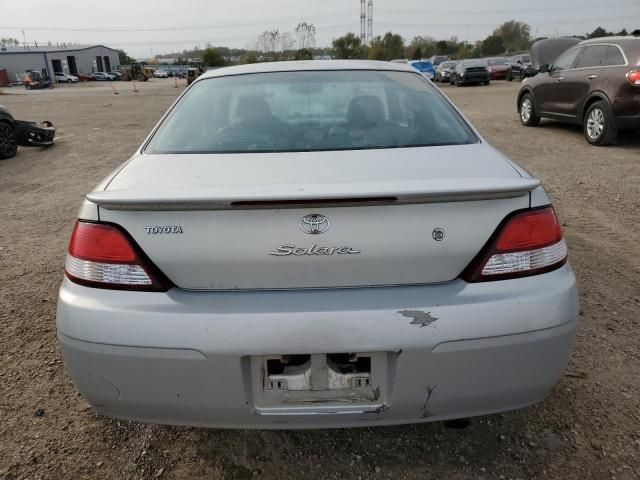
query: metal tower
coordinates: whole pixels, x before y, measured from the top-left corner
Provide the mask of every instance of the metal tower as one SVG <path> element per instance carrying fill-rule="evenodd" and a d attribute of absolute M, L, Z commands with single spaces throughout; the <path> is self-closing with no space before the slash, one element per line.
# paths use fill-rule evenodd
<path fill-rule="evenodd" d="M 361 5 L 360 22 L 361 31 L 360 33 L 360 37 L 362 44 L 364 44 L 366 39 L 365 33 L 366 27 L 366 0 L 360 0 Z"/>
<path fill-rule="evenodd" d="M 367 43 L 370 45 L 373 39 L 373 0 L 369 0 L 368 2 L 367 9 Z"/>

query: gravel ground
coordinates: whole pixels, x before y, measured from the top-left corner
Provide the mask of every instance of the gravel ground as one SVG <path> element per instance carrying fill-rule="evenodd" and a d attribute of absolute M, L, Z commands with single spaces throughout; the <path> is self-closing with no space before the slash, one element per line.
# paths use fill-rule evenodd
<path fill-rule="evenodd" d="M 559 478 L 632 479 L 640 475 L 640 135 L 627 135 L 611 148 L 588 147 L 579 128 L 544 121 L 539 128 L 522 128 L 515 112 L 516 83 L 494 82 L 488 87 L 443 88 L 490 142 L 543 180 L 561 217 L 579 282 L 582 310 L 576 349 L 565 376 L 547 400 L 529 409 L 474 419 L 467 429 L 456 430 L 439 423 L 397 427 L 314 431 L 225 431 L 145 425 L 97 417 L 77 393 L 66 374 L 56 342 L 55 307 L 68 237 L 83 195 L 132 153 L 179 91 L 170 79 L 139 84 L 135 94 L 130 83 L 115 83 L 119 96 L 106 84 L 74 85 L 43 92 L 6 89 L 0 99 L 18 118 L 54 121 L 59 130 L 55 147 L 46 150 L 21 149 L 17 157 L 0 163 L 0 478 L 9 479 L 289 478 L 322 479 L 354 478 L 541 479 Z"/>

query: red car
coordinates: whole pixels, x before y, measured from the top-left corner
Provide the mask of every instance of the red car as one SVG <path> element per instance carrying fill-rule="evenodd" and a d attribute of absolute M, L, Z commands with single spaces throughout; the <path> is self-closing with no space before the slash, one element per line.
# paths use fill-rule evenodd
<path fill-rule="evenodd" d="M 493 80 L 506 79 L 508 67 L 509 60 L 504 57 L 497 57 L 493 58 L 488 58 L 487 61 L 490 74 L 490 79 Z"/>

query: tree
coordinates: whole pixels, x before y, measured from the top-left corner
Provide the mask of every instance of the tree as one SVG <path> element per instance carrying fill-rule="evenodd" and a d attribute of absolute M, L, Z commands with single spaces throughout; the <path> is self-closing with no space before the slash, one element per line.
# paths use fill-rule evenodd
<path fill-rule="evenodd" d="M 226 62 L 225 58 L 221 56 L 215 48 L 209 47 L 203 51 L 202 55 L 202 59 L 205 66 L 225 66 Z"/>
<path fill-rule="evenodd" d="M 410 47 L 414 47 L 414 56 L 416 50 L 420 49 L 421 54 L 420 58 L 427 58 L 439 53 L 437 50 L 437 44 L 436 40 L 431 37 L 427 36 L 416 36 L 411 40 Z"/>
<path fill-rule="evenodd" d="M 480 48 L 483 55 L 495 55 L 502 54 L 505 50 L 503 40 L 501 36 L 495 35 L 491 35 L 483 40 Z"/>
<path fill-rule="evenodd" d="M 417 47 L 413 53 L 414 54 L 410 57 L 414 60 L 418 60 L 422 59 L 422 52 L 420 47 Z"/>
<path fill-rule="evenodd" d="M 20 43 L 21 42 L 17 39 L 12 37 L 0 37 L 0 45 L 3 46 L 14 47 L 18 47 Z"/>
<path fill-rule="evenodd" d="M 372 39 L 371 45 L 368 51 L 367 58 L 370 60 L 388 60 L 385 52 L 384 43 L 383 39 L 379 36 Z"/>
<path fill-rule="evenodd" d="M 502 24 L 494 31 L 492 35 L 501 37 L 505 51 L 510 52 L 529 49 L 531 43 L 530 26 L 525 23 L 513 20 L 511 20 Z"/>
<path fill-rule="evenodd" d="M 386 59 L 389 60 L 396 58 L 402 58 L 404 55 L 404 41 L 402 37 L 398 34 L 394 34 L 391 32 L 387 32 L 383 38 L 384 51 Z"/>
<path fill-rule="evenodd" d="M 471 45 L 464 43 L 463 43 L 459 45 L 459 46 L 456 53 L 456 58 L 459 59 L 464 59 L 471 58 L 473 55 L 473 49 Z"/>
<path fill-rule="evenodd" d="M 119 64 L 122 65 L 130 65 L 131 63 L 135 63 L 135 59 L 131 57 L 122 49 L 117 49 L 119 50 L 115 50 L 118 52 L 119 60 Z"/>
<path fill-rule="evenodd" d="M 316 32 L 316 28 L 313 23 L 301 22 L 303 23 L 299 23 L 295 29 L 297 44 L 297 48 L 300 50 L 310 50 L 315 48 L 316 42 L 315 38 Z"/>
<path fill-rule="evenodd" d="M 592 32 L 586 34 L 587 39 L 588 38 L 598 38 L 610 36 L 613 36 L 613 32 L 609 32 L 607 31 L 603 28 L 599 26 Z"/>
<path fill-rule="evenodd" d="M 361 39 L 352 33 L 347 33 L 346 35 L 334 39 L 332 43 L 332 54 L 334 58 L 341 59 L 354 59 L 361 58 L 363 54 Z"/>

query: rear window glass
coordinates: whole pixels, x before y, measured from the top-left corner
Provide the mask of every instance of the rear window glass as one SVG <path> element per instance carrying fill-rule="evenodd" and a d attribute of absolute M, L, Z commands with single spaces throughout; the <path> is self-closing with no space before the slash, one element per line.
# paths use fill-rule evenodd
<path fill-rule="evenodd" d="M 601 66 L 607 51 L 608 46 L 604 45 L 595 45 L 591 46 L 586 46 L 578 58 L 575 68 L 581 68 L 596 67 Z"/>
<path fill-rule="evenodd" d="M 462 62 L 461 61 L 461 66 L 466 69 L 469 68 L 478 68 L 487 67 L 487 61 L 483 60 L 466 60 Z"/>
<path fill-rule="evenodd" d="M 610 66 L 625 65 L 625 60 L 621 52 L 619 47 L 612 45 L 607 47 L 607 51 L 603 65 Z"/>
<path fill-rule="evenodd" d="M 147 146 L 148 153 L 215 153 L 338 150 L 465 144 L 478 142 L 470 128 L 438 91 L 417 73 L 372 71 L 312 71 L 261 73 L 204 79 L 194 84 L 163 122 Z"/>
<path fill-rule="evenodd" d="M 528 55 L 523 55 L 522 57 L 522 61 L 526 63 L 530 63 L 531 61 L 530 56 Z"/>
<path fill-rule="evenodd" d="M 433 64 L 430 62 L 413 62 L 409 64 L 414 68 L 420 71 L 429 70 L 433 69 Z"/>
<path fill-rule="evenodd" d="M 495 58 L 493 59 L 488 59 L 488 65 L 492 66 L 497 65 L 506 65 L 508 62 L 509 61 L 505 58 Z"/>

